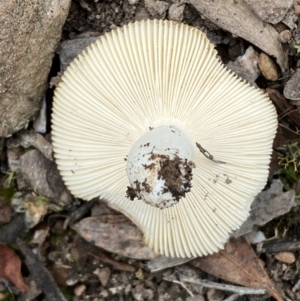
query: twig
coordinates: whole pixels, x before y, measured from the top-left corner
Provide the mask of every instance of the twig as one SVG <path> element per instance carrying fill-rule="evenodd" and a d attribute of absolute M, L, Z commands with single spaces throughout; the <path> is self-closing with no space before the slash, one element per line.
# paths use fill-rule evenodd
<path fill-rule="evenodd" d="M 199 279 L 193 279 L 193 278 L 182 275 L 180 275 L 180 279 L 179 280 L 184 283 L 187 283 L 201 286 L 209 288 L 214 288 L 218 290 L 227 291 L 235 293 L 239 295 L 244 295 L 248 294 L 259 295 L 264 294 L 266 293 L 266 289 L 262 288 L 250 288 L 231 285 L 213 282 L 205 280 Z M 164 276 L 164 280 L 168 281 L 172 281 L 174 280 L 174 276 L 172 274 L 171 276 L 165 277 Z"/>
<path fill-rule="evenodd" d="M 214 159 L 213 155 L 212 155 L 198 143 L 196 141 L 196 145 L 197 147 L 204 156 L 210 160 L 216 163 L 222 164 L 226 164 L 227 163 L 222 161 L 216 160 Z"/>
<path fill-rule="evenodd" d="M 292 130 L 288 127 L 282 124 L 277 124 L 280 126 L 287 129 L 288 130 L 298 135 L 300 135 L 300 133 L 296 132 Z"/>
<path fill-rule="evenodd" d="M 178 284 L 184 288 L 191 297 L 194 297 L 194 294 L 189 290 L 185 284 L 177 280 L 171 280 L 166 277 L 164 277 L 164 280 L 177 284 Z"/>
<path fill-rule="evenodd" d="M 289 112 L 287 108 L 286 110 L 286 114 L 285 112 L 283 112 L 279 115 L 278 120 L 280 120 L 286 116 L 288 116 L 290 114 L 299 111 L 297 109 L 290 111 Z"/>
<path fill-rule="evenodd" d="M 300 241 L 279 241 L 281 242 L 268 243 L 264 243 L 258 244 L 257 249 L 258 252 L 269 253 L 275 253 L 288 251 L 291 252 L 299 251 L 300 249 Z"/>
<path fill-rule="evenodd" d="M 95 198 L 87 202 L 86 202 L 69 216 L 65 221 L 63 227 L 63 229 L 67 229 L 68 226 L 71 225 L 81 218 L 98 202 L 99 198 Z"/>
<path fill-rule="evenodd" d="M 110 258 L 104 254 L 94 254 L 94 253 L 83 248 L 76 244 L 76 248 L 77 248 L 83 251 L 87 254 L 102 261 L 103 262 L 112 265 L 115 269 L 128 272 L 136 272 L 136 268 L 134 266 L 124 263 L 114 260 Z"/>

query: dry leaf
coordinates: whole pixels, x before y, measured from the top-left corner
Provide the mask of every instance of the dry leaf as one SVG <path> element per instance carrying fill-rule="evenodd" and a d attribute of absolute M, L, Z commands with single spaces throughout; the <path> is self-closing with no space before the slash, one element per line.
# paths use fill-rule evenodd
<path fill-rule="evenodd" d="M 293 4 L 293 0 L 284 0 L 286 1 L 278 0 L 259 0 L 261 1 L 253 0 L 245 0 L 245 1 L 254 12 L 265 22 L 276 24 L 280 22 L 283 18 L 287 12 L 292 6 Z"/>
<path fill-rule="evenodd" d="M 26 284 L 24 283 L 23 278 L 21 274 L 21 260 L 13 250 L 7 246 L 3 244 L 0 244 L 0 278 L 2 278 L 11 282 L 22 292 L 27 290 L 28 288 Z"/>
<path fill-rule="evenodd" d="M 248 244 L 243 237 L 236 239 L 232 239 L 226 244 L 225 249 L 215 254 L 203 257 L 199 257 L 191 262 L 194 266 L 212 275 L 222 279 L 236 284 L 254 288 L 265 288 L 271 296 L 272 296 L 278 301 L 284 301 L 276 289 L 273 283 L 267 274 L 252 248 Z"/>
<path fill-rule="evenodd" d="M 233 235 L 234 237 L 238 237 L 250 232 L 254 225 L 262 226 L 263 225 L 277 217 L 282 215 L 290 211 L 292 207 L 296 206 L 295 199 L 295 191 L 291 190 L 283 193 L 283 183 L 279 180 L 274 180 L 269 189 L 258 194 L 251 205 L 250 217 L 245 221 L 242 225 Z"/>
<path fill-rule="evenodd" d="M 193 259 L 194 258 L 184 258 L 168 257 L 161 255 L 159 256 L 154 258 L 149 261 L 148 260 L 147 266 L 149 270 L 153 273 L 156 272 L 169 268 L 181 265 Z"/>
<path fill-rule="evenodd" d="M 155 253 L 146 246 L 143 240 L 142 232 L 123 215 L 102 215 L 95 217 L 87 218 L 74 225 L 72 228 L 76 230 L 79 235 L 89 242 L 108 251 L 127 257 L 138 259 L 142 259 L 149 260 L 159 255 Z"/>
<path fill-rule="evenodd" d="M 300 95 L 300 71 L 298 68 L 297 70 L 292 76 L 287 83 L 284 89 L 284 96 L 289 99 L 295 101 L 296 104 L 299 105 Z"/>
<path fill-rule="evenodd" d="M 275 57 L 283 72 L 287 72 L 288 68 L 287 51 L 284 51 L 283 47 L 278 38 L 278 34 L 274 28 L 269 24 L 262 21 L 243 0 L 233 0 L 229 1 L 219 0 L 210 1 L 204 0 L 191 0 L 188 2 L 192 5 L 204 16 L 220 27 L 230 32 L 235 35 L 239 36 L 253 44 L 269 55 Z"/>

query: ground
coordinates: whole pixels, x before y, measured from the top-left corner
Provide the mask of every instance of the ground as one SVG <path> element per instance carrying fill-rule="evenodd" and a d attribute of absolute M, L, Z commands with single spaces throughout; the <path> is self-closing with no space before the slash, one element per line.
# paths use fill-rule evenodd
<path fill-rule="evenodd" d="M 21 260 L 21 274 L 25 284 L 20 285 L 20 275 L 12 277 L 4 268 L 8 261 L 18 271 L 18 262 L 10 260 L 0 262 L 0 278 L 7 279 L 0 282 L 0 300 L 45 300 L 46 296 L 48 301 L 61 300 L 125 300 L 194 301 L 199 300 L 220 301 L 231 297 L 228 292 L 195 284 L 186 284 L 181 276 L 221 283 L 249 286 L 242 282 L 224 281 L 197 265 L 197 260 L 189 263 L 171 263 L 168 268 L 159 271 L 148 263 L 153 254 L 144 249 L 136 229 L 128 220 L 97 200 L 86 203 L 73 197 L 65 188 L 54 163 L 51 159 L 52 154 L 50 117 L 55 86 L 59 82 L 61 69 L 59 62 L 60 55 L 55 55 L 49 78 L 50 86 L 46 93 L 48 124 L 44 135 L 35 134 L 33 122 L 24 130 L 10 138 L 0 138 L 0 241 L 11 249 L 3 249 L 1 254 L 10 254 L 13 249 Z M 265 54 L 255 45 L 247 40 L 221 28 L 199 12 L 187 1 L 179 4 L 175 1 L 128 0 L 73 0 L 67 20 L 63 28 L 61 42 L 86 38 L 96 37 L 131 22 L 147 18 L 170 19 L 188 24 L 205 32 L 215 47 L 222 62 L 252 84 L 266 91 L 276 107 L 279 118 L 279 126 L 275 140 L 268 183 L 264 191 L 272 191 L 266 201 L 274 200 L 279 203 L 288 195 L 288 212 L 273 213 L 271 221 L 254 229 L 270 241 L 262 246 L 253 243 L 252 248 L 279 292 L 287 300 L 300 300 L 299 267 L 299 226 L 300 214 L 297 201 L 299 195 L 300 133 L 300 122 L 297 95 L 291 99 L 289 95 L 297 92 L 297 87 L 289 80 L 299 67 L 299 56 L 298 4 L 296 0 L 292 18 L 287 22 L 280 21 L 272 26 L 282 34 L 284 52 L 287 56 L 288 68 L 284 70 L 271 54 Z M 93 236 L 75 222 L 93 216 L 106 215 L 106 231 L 111 235 L 108 242 L 113 241 L 117 229 L 124 231 L 124 241 L 131 239 L 134 248 L 131 252 L 133 259 L 124 255 L 127 244 L 99 247 L 104 238 Z M 269 300 L 270 295 L 237 296 L 235 300 Z M 270 189 L 273 180 L 281 181 L 278 187 L 277 194 Z M 288 242 L 277 252 L 267 250 L 272 247 L 278 248 L 278 242 Z M 37 256 L 33 256 L 30 250 L 23 246 L 17 237 L 29 245 Z M 238 271 L 228 270 L 229 275 Z M 51 275 L 55 278 L 53 282 L 49 281 Z M 141 259 L 135 257 L 140 251 Z M 34 273 L 35 268 L 40 274 Z M 48 292 L 53 292 L 52 298 Z"/>

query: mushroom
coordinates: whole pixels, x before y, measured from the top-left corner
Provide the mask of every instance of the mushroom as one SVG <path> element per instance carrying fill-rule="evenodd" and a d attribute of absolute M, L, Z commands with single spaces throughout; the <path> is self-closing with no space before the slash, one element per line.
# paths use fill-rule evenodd
<path fill-rule="evenodd" d="M 146 244 L 160 254 L 173 257 L 190 257 L 211 254 L 223 248 L 232 231 L 236 229 L 246 220 L 253 199 L 263 188 L 267 180 L 272 144 L 277 129 L 277 118 L 275 110 L 267 95 L 247 83 L 223 66 L 216 56 L 216 51 L 203 32 L 193 27 L 168 21 L 148 20 L 129 24 L 104 35 L 91 45 L 71 63 L 65 72 L 55 93 L 52 118 L 52 136 L 56 162 L 66 185 L 75 196 L 87 200 L 98 197 L 106 200 L 110 206 L 126 215 L 142 230 Z"/>

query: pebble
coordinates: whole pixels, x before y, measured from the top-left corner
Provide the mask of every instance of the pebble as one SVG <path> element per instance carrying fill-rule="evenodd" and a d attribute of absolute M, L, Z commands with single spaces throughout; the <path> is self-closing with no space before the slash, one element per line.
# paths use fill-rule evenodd
<path fill-rule="evenodd" d="M 288 266 L 287 265 L 283 263 L 282 266 L 282 271 L 285 272 L 287 270 Z"/>
<path fill-rule="evenodd" d="M 254 237 L 252 239 L 251 244 L 257 244 L 263 242 L 265 239 L 266 241 L 266 238 L 263 232 L 259 231 L 254 235 Z"/>
<path fill-rule="evenodd" d="M 100 281 L 103 286 L 106 286 L 108 283 L 110 276 L 111 272 L 109 268 L 107 267 L 100 269 L 96 269 L 93 273 L 98 276 Z"/>
<path fill-rule="evenodd" d="M 185 5 L 180 2 L 178 3 L 173 3 L 169 8 L 169 19 L 174 21 L 181 22 L 183 21 L 184 15 Z"/>
<path fill-rule="evenodd" d="M 86 289 L 86 285 L 82 284 L 81 284 L 77 286 L 76 286 L 74 290 L 75 297 L 76 296 L 81 296 L 84 292 Z"/>
<path fill-rule="evenodd" d="M 207 297 L 208 301 L 222 301 L 224 299 L 225 295 L 225 293 L 223 291 L 217 290 L 213 288 L 209 288 L 207 292 Z"/>
<path fill-rule="evenodd" d="M 261 71 L 263 75 L 267 80 L 274 81 L 278 80 L 279 76 L 276 64 L 275 63 L 272 58 L 270 58 L 267 54 L 263 53 L 260 53 L 259 58 L 258 64 Z"/>
<path fill-rule="evenodd" d="M 140 279 L 140 280 L 144 279 L 144 273 L 142 269 L 138 269 L 138 270 L 135 274 L 136 278 Z"/>
<path fill-rule="evenodd" d="M 290 252 L 279 252 L 274 255 L 275 259 L 276 259 L 281 262 L 288 264 L 290 264 L 294 263 L 296 259 L 295 260 L 295 256 L 294 253 Z"/>
<path fill-rule="evenodd" d="M 254 50 L 252 46 L 251 46 L 245 51 L 244 55 L 240 56 L 233 62 L 228 62 L 227 67 L 235 72 L 244 79 L 248 81 L 250 83 L 254 85 L 255 85 L 255 80 L 259 77 L 260 73 L 260 71 L 258 67 L 258 55 L 256 51 Z"/>
<path fill-rule="evenodd" d="M 109 296 L 109 292 L 106 290 L 104 290 L 100 292 L 99 296 L 105 298 L 107 298 Z M 116 291 L 112 291 L 112 294 L 116 294 L 118 292 Z"/>

